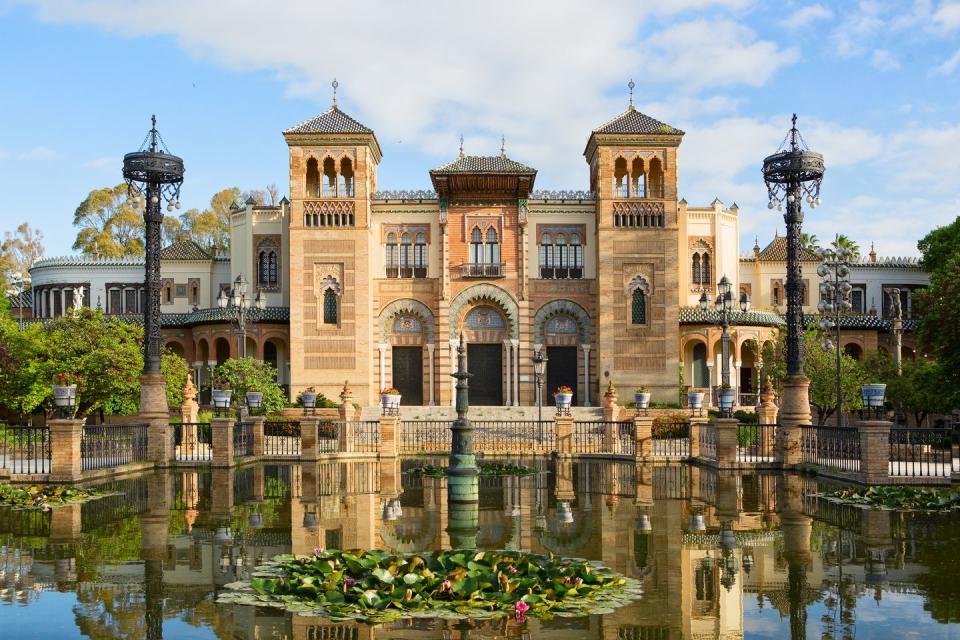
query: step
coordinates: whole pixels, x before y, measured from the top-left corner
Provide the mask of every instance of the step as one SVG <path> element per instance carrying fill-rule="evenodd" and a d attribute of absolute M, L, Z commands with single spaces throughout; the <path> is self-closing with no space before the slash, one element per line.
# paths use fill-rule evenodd
<path fill-rule="evenodd" d="M 468 417 L 474 420 L 503 420 L 534 421 L 538 419 L 538 411 L 536 406 L 476 406 L 469 409 Z M 449 406 L 400 406 L 400 415 L 403 420 L 452 420 L 456 418 L 456 412 L 454 408 Z M 599 407 L 571 407 L 571 414 L 574 420 L 582 421 L 603 420 L 603 410 Z M 379 405 L 362 407 L 361 420 L 375 420 L 379 418 L 381 410 Z M 553 420 L 555 413 L 554 407 L 545 405 L 542 409 L 542 420 Z"/>

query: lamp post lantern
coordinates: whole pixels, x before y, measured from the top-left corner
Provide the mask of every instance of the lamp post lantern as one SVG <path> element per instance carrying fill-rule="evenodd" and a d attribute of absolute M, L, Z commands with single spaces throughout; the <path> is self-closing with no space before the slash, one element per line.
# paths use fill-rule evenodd
<path fill-rule="evenodd" d="M 840 325 L 840 316 L 852 309 L 851 296 L 853 288 L 849 280 L 849 260 L 852 253 L 849 249 L 842 247 L 835 241 L 834 246 L 818 249 L 817 254 L 822 261 L 817 270 L 818 275 L 822 278 L 819 290 L 821 299 L 817 306 L 821 316 L 818 325 L 819 329 L 824 332 L 835 331 L 835 343 L 829 338 L 825 338 L 820 345 L 826 350 L 836 349 L 835 391 L 836 395 L 836 425 L 842 426 L 841 346 Z"/>
<path fill-rule="evenodd" d="M 717 284 L 718 294 L 714 302 L 714 306 L 719 316 L 719 324 L 722 330 L 721 343 L 722 356 L 721 377 L 721 394 L 723 389 L 730 387 L 730 341 L 729 328 L 734 324 L 732 320 L 734 309 L 732 285 L 725 274 Z M 741 292 L 739 299 L 739 309 L 741 313 L 746 313 L 750 307 L 750 300 L 746 292 Z M 709 302 L 705 291 L 700 296 L 699 305 L 702 311 L 708 311 Z M 721 416 L 729 417 L 733 406 L 725 406 L 721 402 Z"/>
<path fill-rule="evenodd" d="M 538 412 L 538 422 L 542 422 L 542 389 L 543 377 L 547 361 L 547 358 L 543 355 L 541 350 L 536 350 L 531 359 L 533 364 L 535 383 L 535 394 Z"/>
<path fill-rule="evenodd" d="M 220 309 L 232 314 L 233 320 L 237 323 L 239 336 L 238 354 L 241 359 L 246 356 L 246 324 L 252 311 L 261 312 L 266 308 L 266 300 L 259 291 L 254 299 L 248 296 L 248 284 L 243 275 L 239 274 L 236 278 L 230 291 L 221 290 L 218 300 L 218 305 Z"/>
<path fill-rule="evenodd" d="M 13 296 L 16 298 L 19 312 L 18 323 L 18 327 L 21 332 L 23 331 L 23 304 L 20 298 L 32 280 L 29 275 L 18 272 L 14 272 L 9 275 L 11 288 L 7 292 L 7 296 Z"/>
<path fill-rule="evenodd" d="M 787 374 L 784 383 L 784 402 L 783 421 L 786 426 L 797 426 L 810 423 L 809 396 L 809 381 L 804 375 L 804 361 L 801 347 L 804 328 L 803 309 L 803 288 L 801 266 L 801 228 L 803 219 L 802 200 L 814 208 L 820 205 L 820 189 L 824 171 L 824 156 L 808 149 L 796 127 L 797 116 L 793 114 L 792 126 L 778 151 L 764 159 L 762 170 L 769 197 L 768 208 L 783 211 L 784 201 L 787 207 L 784 216 L 786 227 L 787 253 L 787 275 L 786 292 L 787 302 L 786 323 L 787 343 L 786 354 Z"/>

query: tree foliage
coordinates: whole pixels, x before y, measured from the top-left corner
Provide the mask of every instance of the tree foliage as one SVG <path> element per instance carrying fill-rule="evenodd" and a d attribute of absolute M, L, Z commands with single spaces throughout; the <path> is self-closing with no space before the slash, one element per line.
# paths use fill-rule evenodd
<path fill-rule="evenodd" d="M 144 224 L 142 212 L 128 196 L 126 185 L 120 184 L 113 187 L 107 187 L 91 191 L 75 211 L 73 223 L 78 229 L 73 248 L 80 251 L 86 256 L 98 258 L 118 258 L 142 256 L 144 252 Z"/>
<path fill-rule="evenodd" d="M 9 231 L 5 232 L 3 241 L 0 245 L 0 286 L 5 290 L 11 285 L 11 274 L 18 273 L 22 276 L 26 276 L 30 268 L 36 260 L 42 257 L 45 251 L 42 232 L 32 229 L 28 222 L 22 222 L 13 232 Z"/>
<path fill-rule="evenodd" d="M 917 426 L 922 426 L 928 414 L 935 413 L 947 413 L 951 408 L 947 401 L 947 397 L 942 386 L 944 372 L 938 362 L 930 358 L 918 357 L 917 358 L 904 360 L 902 364 L 902 374 L 898 376 L 894 374 L 885 380 L 888 384 L 886 396 L 889 401 L 899 404 L 905 412 L 912 414 Z"/>
<path fill-rule="evenodd" d="M 173 410 L 179 409 L 183 403 L 184 399 L 183 391 L 186 384 L 188 374 L 191 372 L 191 368 L 184 358 L 169 349 L 164 349 L 161 359 L 161 372 L 164 376 L 166 381 L 166 392 L 168 407 Z"/>
<path fill-rule="evenodd" d="M 960 216 L 950 224 L 934 229 L 918 241 L 918 248 L 922 255 L 920 263 L 924 270 L 932 273 L 941 270 L 947 265 L 951 258 L 960 253 Z"/>
<path fill-rule="evenodd" d="M 51 393 L 51 388 L 42 365 L 45 351 L 44 333 L 40 326 L 35 324 L 28 324 L 23 332 L 19 331 L 17 322 L 9 316 L 9 306 L 6 299 L 2 299 L 0 317 L 0 405 L 15 411 L 19 414 L 31 414 Z"/>
<path fill-rule="evenodd" d="M 247 391 L 258 391 L 263 393 L 263 406 L 267 415 L 278 413 L 285 407 L 286 399 L 282 389 L 276 381 L 277 377 L 277 370 L 267 362 L 250 357 L 226 360 L 217 366 L 214 372 L 215 381 L 227 381 L 233 392 L 233 402 L 242 402 Z"/>

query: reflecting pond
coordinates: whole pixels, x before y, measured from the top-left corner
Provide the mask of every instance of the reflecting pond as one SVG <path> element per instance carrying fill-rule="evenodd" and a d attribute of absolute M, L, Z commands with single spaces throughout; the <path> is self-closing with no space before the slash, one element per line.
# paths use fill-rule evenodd
<path fill-rule="evenodd" d="M 0 509 L 0 638 L 292 638 L 312 640 L 382 638 L 595 638 L 640 640 L 728 638 L 960 638 L 960 514 L 902 514 L 840 506 L 809 495 L 830 486 L 813 478 L 756 473 L 722 473 L 689 465 L 653 466 L 597 460 L 526 459 L 539 472 L 534 476 L 480 478 L 478 509 L 449 502 L 446 479 L 416 477 L 406 472 L 426 459 L 382 463 L 374 461 L 266 464 L 230 470 L 171 470 L 105 484 L 115 495 L 46 512 Z M 610 614 L 543 620 L 452 621 L 415 619 L 376 626 L 295 615 L 275 609 L 214 603 L 225 584 L 248 577 L 258 563 L 280 553 L 309 553 L 315 548 L 382 548 L 399 551 L 425 551 L 466 544 L 493 549 L 517 549 L 599 560 L 612 569 L 642 581 L 644 593 L 641 599 Z"/>

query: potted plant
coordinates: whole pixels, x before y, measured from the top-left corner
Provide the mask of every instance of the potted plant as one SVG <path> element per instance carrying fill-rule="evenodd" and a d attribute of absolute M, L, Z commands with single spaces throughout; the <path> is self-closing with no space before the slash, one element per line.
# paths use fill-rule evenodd
<path fill-rule="evenodd" d="M 212 385 L 212 396 L 214 407 L 218 409 L 228 409 L 231 403 L 232 389 L 230 389 L 230 383 L 224 379 L 220 381 L 215 381 Z"/>
<path fill-rule="evenodd" d="M 252 410 L 258 409 L 262 406 L 263 396 L 263 392 L 252 390 L 248 390 L 245 395 L 248 408 Z"/>
<path fill-rule="evenodd" d="M 651 398 L 651 391 L 645 386 L 641 386 L 635 389 L 635 404 L 638 409 L 648 409 Z"/>
<path fill-rule="evenodd" d="M 721 385 L 718 396 L 719 407 L 723 410 L 732 410 L 736 399 L 736 393 L 729 383 Z"/>
<path fill-rule="evenodd" d="M 76 395 L 77 385 L 75 377 L 71 374 L 67 373 L 58 373 L 53 377 L 52 386 L 55 406 L 61 408 L 73 407 L 76 403 Z"/>
<path fill-rule="evenodd" d="M 312 386 L 311 386 L 302 391 L 300 397 L 302 405 L 306 409 L 312 409 L 316 407 L 317 393 L 316 389 Z"/>
<path fill-rule="evenodd" d="M 705 392 L 701 389 L 695 388 L 691 388 L 687 394 L 688 405 L 690 409 L 698 410 L 702 410 L 703 406 Z"/>
<path fill-rule="evenodd" d="M 561 385 L 554 392 L 555 405 L 560 409 L 569 409 L 571 405 L 573 396 L 573 391 L 569 386 Z"/>
<path fill-rule="evenodd" d="M 864 407 L 868 409 L 877 409 L 883 407 L 885 399 L 885 392 L 886 384 L 882 383 L 864 383 L 861 388 L 862 398 Z"/>
<path fill-rule="evenodd" d="M 392 387 L 381 390 L 381 401 L 383 412 L 395 411 L 399 410 L 401 395 L 400 391 Z"/>

